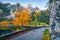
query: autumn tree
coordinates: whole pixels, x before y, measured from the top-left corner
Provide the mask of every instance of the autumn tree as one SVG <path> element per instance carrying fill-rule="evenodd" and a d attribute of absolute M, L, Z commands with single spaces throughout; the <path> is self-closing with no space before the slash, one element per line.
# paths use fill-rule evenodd
<path fill-rule="evenodd" d="M 16 12 L 14 12 L 14 13 L 16 17 L 13 21 L 13 23 L 15 26 L 20 25 L 20 26 L 29 25 L 31 20 L 31 16 L 30 18 L 28 9 L 23 9 L 25 10 L 20 10 Z"/>

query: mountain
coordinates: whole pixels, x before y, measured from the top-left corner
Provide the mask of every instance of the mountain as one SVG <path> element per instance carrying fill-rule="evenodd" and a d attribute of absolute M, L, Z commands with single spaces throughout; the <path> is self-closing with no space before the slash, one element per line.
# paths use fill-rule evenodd
<path fill-rule="evenodd" d="M 2 17 L 3 16 L 5 17 L 6 16 L 9 20 L 10 18 L 14 18 L 14 14 L 13 11 L 18 11 L 18 10 L 22 10 L 25 9 L 25 7 L 21 6 L 21 4 L 20 3 L 17 3 L 12 5 L 10 3 L 2 3 L 2 2 L 0 2 L 0 15 Z M 26 7 L 29 10 L 29 13 L 32 13 L 32 12 L 41 12 L 41 10 L 38 7 L 33 8 L 33 6 L 31 4 L 29 4 Z M 46 12 L 47 10 L 42 10 Z M 11 11 L 12 11 L 12 12 Z M 10 12 L 11 12 L 11 13 Z M 13 15 L 13 16 L 12 16 Z"/>
<path fill-rule="evenodd" d="M 9 9 L 6 7 L 5 6 L 1 1 L 0 4 L 0 21 L 6 20 L 6 18 L 5 17 L 10 15 L 10 9 Z"/>
<path fill-rule="evenodd" d="M 41 11 L 38 7 L 32 8 L 34 7 L 30 4 L 27 4 L 29 5 L 25 8 L 28 8 L 30 12 L 37 12 Z"/>
<path fill-rule="evenodd" d="M 24 8 L 18 3 L 11 5 L 10 3 L 6 3 L 0 2 L 0 20 L 1 18 L 4 19 L 2 17 L 9 19 L 11 19 L 15 18 L 15 16 L 13 12 L 14 11 L 22 10 Z"/>
<path fill-rule="evenodd" d="M 6 7 L 5 7 L 3 3 L 0 3 L 0 16 L 3 17 L 1 16 L 6 16 L 10 15 L 10 10 Z M 2 11 L 2 12 L 1 13 L 1 11 Z"/>
<path fill-rule="evenodd" d="M 27 10 L 28 8 L 30 12 L 33 12 L 33 6 L 30 4 L 29 4 L 26 6 Z"/>
<path fill-rule="evenodd" d="M 17 4 L 14 4 L 10 6 L 10 10 L 19 11 L 17 10 L 22 10 L 23 8 L 19 3 L 15 3 Z"/>
<path fill-rule="evenodd" d="M 20 5 L 22 4 L 17 3 L 15 4 L 16 10 L 17 11 L 18 10 L 22 10 L 24 8 Z"/>
<path fill-rule="evenodd" d="M 22 10 L 24 8 L 19 4 L 21 3 L 17 3 L 12 5 L 9 3 L 4 3 L 4 6 L 11 10 L 18 11 L 18 10 Z"/>
<path fill-rule="evenodd" d="M 9 9 L 11 5 L 10 3 L 3 3 L 3 5 Z"/>
<path fill-rule="evenodd" d="M 33 9 L 35 13 L 36 12 L 42 11 L 37 7 L 36 7 Z"/>

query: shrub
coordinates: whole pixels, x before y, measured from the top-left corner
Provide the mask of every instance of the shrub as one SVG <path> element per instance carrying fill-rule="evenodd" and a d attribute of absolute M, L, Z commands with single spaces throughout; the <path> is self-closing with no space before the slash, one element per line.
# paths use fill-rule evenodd
<path fill-rule="evenodd" d="M 50 33 L 49 29 L 45 29 L 44 34 L 42 38 L 42 40 L 51 40 Z"/>
<path fill-rule="evenodd" d="M 42 22 L 39 24 L 42 26 L 46 26 L 46 23 Z"/>

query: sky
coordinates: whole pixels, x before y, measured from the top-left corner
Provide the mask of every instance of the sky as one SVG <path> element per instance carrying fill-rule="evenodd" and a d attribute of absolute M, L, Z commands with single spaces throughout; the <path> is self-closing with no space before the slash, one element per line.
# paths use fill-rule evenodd
<path fill-rule="evenodd" d="M 44 10 L 48 8 L 47 6 L 46 8 L 46 5 L 49 0 L 0 0 L 1 2 L 14 4 L 17 2 L 19 2 L 21 5 L 26 7 L 29 3 L 30 4 L 34 7 L 38 7 L 40 10 Z"/>

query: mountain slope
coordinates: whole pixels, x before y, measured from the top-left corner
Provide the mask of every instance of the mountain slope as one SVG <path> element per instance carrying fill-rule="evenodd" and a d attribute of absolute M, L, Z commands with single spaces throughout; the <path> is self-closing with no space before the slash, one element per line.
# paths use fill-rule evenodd
<path fill-rule="evenodd" d="M 10 10 L 1 3 L 0 4 L 0 10 L 2 10 L 2 14 L 1 12 L 0 16 L 6 16 L 10 15 Z"/>

